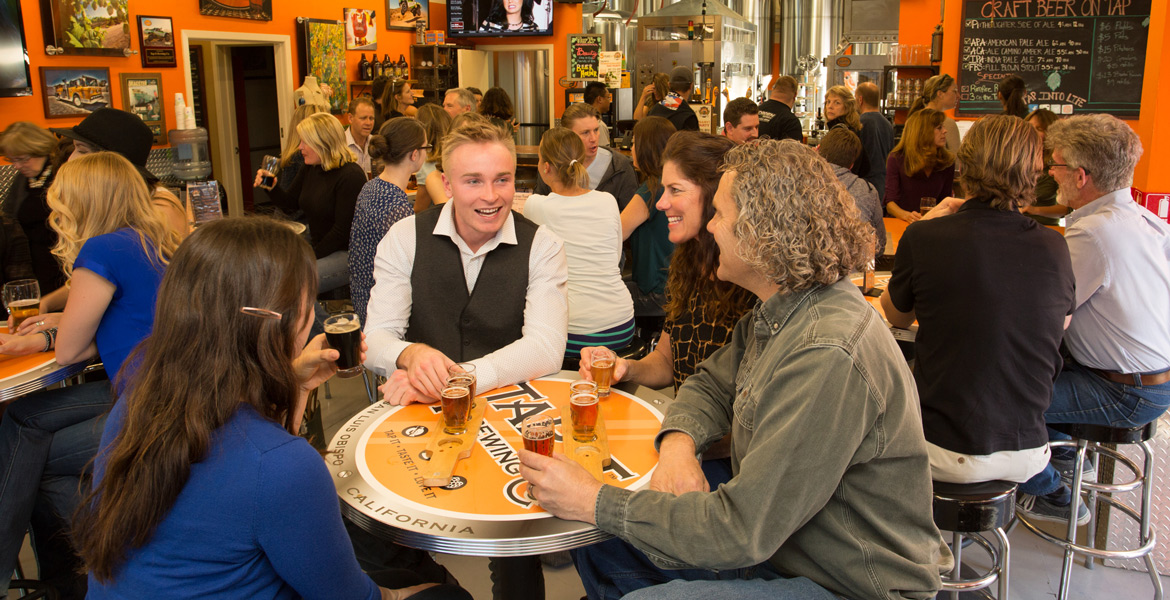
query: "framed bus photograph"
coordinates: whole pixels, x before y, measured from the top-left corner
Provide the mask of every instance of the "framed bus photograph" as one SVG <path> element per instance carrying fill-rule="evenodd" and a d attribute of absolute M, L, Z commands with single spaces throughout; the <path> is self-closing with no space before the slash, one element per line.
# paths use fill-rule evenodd
<path fill-rule="evenodd" d="M 162 102 L 163 94 L 160 73 L 121 73 L 120 77 L 122 96 L 122 109 L 138 116 L 149 126 L 154 137 L 153 145 L 165 145 L 167 141 L 167 129 L 165 119 L 165 110 Z"/>

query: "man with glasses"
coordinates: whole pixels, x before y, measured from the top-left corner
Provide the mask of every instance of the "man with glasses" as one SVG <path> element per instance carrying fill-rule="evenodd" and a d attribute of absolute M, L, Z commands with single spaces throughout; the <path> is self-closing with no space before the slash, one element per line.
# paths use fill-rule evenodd
<path fill-rule="evenodd" d="M 1063 340 L 1069 355 L 1056 379 L 1051 404 L 1044 416 L 1048 423 L 1084 423 L 1131 427 L 1143 426 L 1163 414 L 1170 403 L 1170 295 L 1170 226 L 1131 199 L 1132 172 L 1142 152 L 1141 142 L 1132 128 L 1114 117 L 1102 114 L 1071 117 L 1053 124 L 1046 134 L 1054 153 L 1048 168 L 1059 185 L 1057 201 L 1073 209 L 1067 218 L 1066 238 L 1075 278 L 1075 308 Z M 1052 500 L 1069 493 L 1061 478 L 1071 479 L 1075 455 L 1058 448 L 1048 468 L 1020 487 L 1019 512 L 1034 519 L 1067 522 L 1070 509 Z"/>

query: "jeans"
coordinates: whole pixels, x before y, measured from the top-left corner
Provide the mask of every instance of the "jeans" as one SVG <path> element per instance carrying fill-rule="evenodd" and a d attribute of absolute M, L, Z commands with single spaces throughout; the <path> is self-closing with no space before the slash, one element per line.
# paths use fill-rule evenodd
<path fill-rule="evenodd" d="M 341 250 L 324 257 L 317 259 L 317 266 L 319 282 L 318 293 L 325 293 L 349 284 L 348 251 Z"/>
<path fill-rule="evenodd" d="M 108 380 L 42 392 L 12 401 L 0 422 L 0 590 L 6 591 L 39 495 L 67 523 L 80 498 L 79 485 L 87 466 L 97 452 L 106 415 L 113 402 Z"/>
<path fill-rule="evenodd" d="M 1086 367 L 1070 360 L 1066 364 L 1056 380 L 1051 404 L 1045 414 L 1046 423 L 1074 423 L 1097 424 L 1115 427 L 1138 427 L 1149 423 L 1160 417 L 1170 405 L 1170 382 L 1149 386 L 1120 384 L 1103 378 Z M 1057 491 L 1062 486 L 1059 472 L 1050 464 L 1043 471 L 1020 486 L 1020 492 L 1035 495 L 1044 495 Z M 1064 439 L 1068 437 L 1049 429 L 1049 439 Z"/>
<path fill-rule="evenodd" d="M 683 598 L 707 599 L 714 598 L 824 598 L 832 600 L 837 597 L 805 578 L 783 579 L 766 563 L 748 567 L 719 571 L 697 568 L 674 570 L 666 570 L 654 565 L 646 555 L 623 540 L 616 538 L 572 551 L 577 570 L 590 600 L 616 600 L 623 597 L 647 599 L 658 598 L 670 599 Z"/>

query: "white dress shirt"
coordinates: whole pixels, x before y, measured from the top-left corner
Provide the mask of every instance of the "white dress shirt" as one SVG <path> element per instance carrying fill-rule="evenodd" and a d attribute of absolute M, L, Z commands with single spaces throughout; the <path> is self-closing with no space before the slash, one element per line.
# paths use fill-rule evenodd
<path fill-rule="evenodd" d="M 568 312 L 567 287 L 567 264 L 562 241 L 546 227 L 540 226 L 535 234 L 529 256 L 527 289 L 521 338 L 472 362 L 476 367 L 478 389 L 483 391 L 528 380 L 559 371 L 566 345 Z M 369 348 L 365 365 L 376 373 L 386 376 L 396 368 L 398 357 L 411 343 L 404 340 L 412 310 L 411 278 L 416 252 L 415 219 L 413 215 L 396 222 L 378 245 L 374 263 L 374 284 L 371 294 L 365 331 Z M 473 253 L 456 231 L 453 218 L 453 202 L 445 203 L 433 233 L 451 238 L 460 251 L 468 293 L 473 292 L 486 255 L 501 244 L 517 244 L 514 217 L 510 213 L 498 234 Z"/>
<path fill-rule="evenodd" d="M 1123 373 L 1148 373 L 1162 371 L 1170 367 L 1170 282 L 1170 228 L 1152 213 L 1134 202 L 1127 187 L 1109 193 L 1068 214 L 1065 238 L 1069 248 L 1076 284 L 1076 307 L 1065 336 L 1066 344 L 1075 360 L 1088 367 Z"/>
<path fill-rule="evenodd" d="M 354 153 L 355 160 L 368 176 L 371 172 L 372 167 L 371 158 L 368 151 L 370 136 L 367 136 L 364 146 L 359 146 L 352 134 L 351 127 L 345 128 L 345 135 L 347 147 Z"/>

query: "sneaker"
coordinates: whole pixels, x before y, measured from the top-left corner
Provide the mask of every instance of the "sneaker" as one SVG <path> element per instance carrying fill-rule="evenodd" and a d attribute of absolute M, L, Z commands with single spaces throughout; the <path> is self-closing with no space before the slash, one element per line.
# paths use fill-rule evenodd
<path fill-rule="evenodd" d="M 1071 459 L 1063 459 L 1054 455 L 1050 463 L 1060 474 L 1062 481 L 1070 485 L 1073 479 L 1075 464 L 1075 453 Z M 1097 473 L 1088 455 L 1082 466 L 1082 482 L 1097 482 Z"/>
<path fill-rule="evenodd" d="M 1046 497 L 1020 493 L 1017 499 L 1016 511 L 1020 515 L 1030 520 L 1046 521 L 1067 524 L 1070 516 L 1071 508 L 1071 503 L 1062 506 L 1049 501 Z M 1079 502 L 1078 506 L 1077 525 L 1086 525 L 1090 519 L 1090 513 L 1084 502 Z"/>

